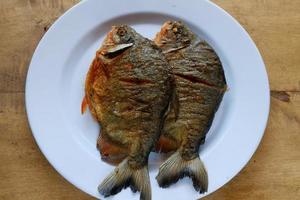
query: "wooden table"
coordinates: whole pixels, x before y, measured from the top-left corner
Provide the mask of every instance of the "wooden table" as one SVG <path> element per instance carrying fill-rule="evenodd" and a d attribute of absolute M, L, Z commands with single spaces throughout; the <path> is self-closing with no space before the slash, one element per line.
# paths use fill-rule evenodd
<path fill-rule="evenodd" d="M 229 12 L 243 25 L 253 38 L 261 52 L 266 64 L 271 88 L 271 109 L 269 121 L 262 143 L 248 165 L 228 184 L 218 191 L 208 196 L 206 200 L 259 199 L 281 200 L 290 199 L 300 199 L 300 1 L 268 0 L 233 0 L 227 1 L 215 0 L 213 1 Z M 53 21 L 79 0 L 11 0 L 7 1 L 1 0 L 0 5 L 0 138 L 0 200 L 63 200 L 68 199 L 77 200 L 94 199 L 70 184 L 53 169 L 38 148 L 32 136 L 27 120 L 24 103 L 24 89 L 26 74 L 33 51 L 41 38 Z"/>

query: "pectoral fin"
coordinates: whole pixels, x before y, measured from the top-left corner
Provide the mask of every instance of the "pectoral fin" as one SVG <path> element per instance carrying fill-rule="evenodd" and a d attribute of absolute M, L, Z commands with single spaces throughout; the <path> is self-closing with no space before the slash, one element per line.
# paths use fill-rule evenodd
<path fill-rule="evenodd" d="M 120 44 L 109 47 L 103 51 L 102 50 L 102 55 L 104 55 L 104 56 L 109 58 L 113 58 L 119 55 L 129 48 L 133 46 L 133 43 L 130 43 L 126 44 Z"/>
<path fill-rule="evenodd" d="M 81 108 L 81 114 L 84 114 L 86 112 L 87 106 L 87 100 L 85 95 L 82 101 Z"/>
<path fill-rule="evenodd" d="M 170 112 L 174 112 L 175 117 L 175 121 L 177 120 L 179 113 L 179 101 L 177 93 L 175 88 L 177 87 L 174 84 L 173 86 L 172 93 L 170 97 L 168 106 L 166 112 L 165 110 L 164 118 L 166 118 L 169 114 Z"/>

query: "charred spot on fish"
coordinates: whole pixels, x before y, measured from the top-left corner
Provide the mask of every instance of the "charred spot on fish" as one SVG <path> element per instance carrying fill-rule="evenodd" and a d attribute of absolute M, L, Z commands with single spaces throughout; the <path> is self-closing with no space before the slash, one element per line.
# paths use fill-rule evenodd
<path fill-rule="evenodd" d="M 188 75 L 184 74 L 175 73 L 175 76 L 182 78 L 189 81 L 190 82 L 194 83 L 198 83 L 203 84 L 210 87 L 217 87 L 217 86 L 211 83 L 210 83 L 207 81 L 200 78 L 196 77 L 192 75 Z"/>
<path fill-rule="evenodd" d="M 103 195 L 105 196 L 103 197 L 108 197 L 112 195 L 114 195 L 120 192 L 123 188 L 127 188 L 130 184 L 130 180 L 127 180 L 124 184 L 122 183 L 119 184 L 114 186 L 110 191 L 105 191 Z"/>
<path fill-rule="evenodd" d="M 173 176 L 171 176 L 167 178 L 163 179 L 163 181 L 161 182 L 159 182 L 159 186 L 163 188 L 167 188 L 168 187 L 174 183 L 178 182 L 181 179 L 185 177 L 188 177 L 192 179 L 193 185 L 196 191 L 199 191 L 201 194 L 205 192 L 205 188 L 202 188 L 198 186 L 196 177 L 194 176 L 192 172 L 188 171 L 190 170 L 186 168 L 180 173 L 174 173 Z"/>
<path fill-rule="evenodd" d="M 114 195 L 118 193 L 123 189 L 126 189 L 127 187 L 131 187 L 130 188 L 134 193 L 138 191 L 138 189 L 134 183 L 134 182 L 131 177 L 130 179 L 124 180 L 126 181 L 121 182 L 117 185 L 116 185 L 109 191 L 104 191 L 103 193 L 104 197 L 108 197 L 112 195 Z"/>
<path fill-rule="evenodd" d="M 131 98 L 132 97 L 128 98 L 130 100 L 134 102 L 136 102 L 140 104 L 144 104 L 148 105 L 149 102 L 144 100 L 141 98 L 136 98 L 138 97 L 134 98 L 135 97 Z"/>
<path fill-rule="evenodd" d="M 120 78 L 119 81 L 130 84 L 142 85 L 149 84 L 153 84 L 153 82 L 154 81 L 145 79 L 133 78 Z"/>

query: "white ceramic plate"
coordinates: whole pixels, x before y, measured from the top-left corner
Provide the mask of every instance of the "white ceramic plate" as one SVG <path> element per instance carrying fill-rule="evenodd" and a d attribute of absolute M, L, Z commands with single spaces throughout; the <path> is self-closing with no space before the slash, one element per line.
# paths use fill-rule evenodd
<path fill-rule="evenodd" d="M 90 64 L 105 35 L 114 24 L 129 24 L 146 37 L 152 38 L 166 20 L 175 19 L 184 21 L 195 32 L 212 45 L 222 60 L 229 88 L 225 95 L 208 135 L 206 143 L 202 146 L 200 154 L 208 170 L 209 178 L 209 189 L 206 195 L 218 189 L 230 180 L 246 165 L 258 146 L 264 132 L 269 112 L 269 89 L 267 75 L 263 61 L 254 43 L 244 29 L 226 12 L 209 1 L 203 0 L 189 0 L 189 2 L 181 0 L 120 0 L 116 1 L 94 0 L 85 0 L 75 6 L 58 19 L 41 40 L 33 56 L 27 76 L 26 89 L 26 107 L 31 128 L 34 136 L 40 148 L 49 161 L 60 174 L 77 187 L 93 196 L 101 198 L 96 189 L 98 185 L 108 173 L 112 171 L 113 167 L 101 161 L 96 146 L 96 139 L 99 132 L 99 126 L 92 118 L 90 114 L 81 115 L 80 110 L 81 101 L 84 95 L 84 79 Z M 186 178 L 166 189 L 159 188 L 155 178 L 159 166 L 162 161 L 159 155 L 151 153 L 149 161 L 153 200 L 166 199 L 178 200 L 187 199 L 195 199 L 201 197 L 193 188 L 190 180 Z M 138 199 L 140 195 L 132 193 L 129 188 L 109 199 Z"/>

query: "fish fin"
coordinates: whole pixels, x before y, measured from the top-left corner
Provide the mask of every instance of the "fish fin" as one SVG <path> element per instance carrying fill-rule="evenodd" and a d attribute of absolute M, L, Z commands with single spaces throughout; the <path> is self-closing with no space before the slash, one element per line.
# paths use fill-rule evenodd
<path fill-rule="evenodd" d="M 187 161 L 183 159 L 178 151 L 177 151 L 162 164 L 159 169 L 159 172 L 156 178 L 158 182 L 159 186 L 164 188 L 167 187 L 172 184 L 177 182 L 180 179 L 187 176 L 191 178 L 192 179 L 194 188 L 201 193 L 203 193 L 207 191 L 208 185 L 208 178 L 207 173 L 205 167 L 203 163 L 198 156 L 195 159 Z"/>
<path fill-rule="evenodd" d="M 128 149 L 120 145 L 118 145 L 112 142 L 101 134 L 100 134 L 97 141 L 97 147 L 100 152 L 101 158 L 104 161 L 110 164 L 116 165 L 120 163 L 128 156 Z"/>
<path fill-rule="evenodd" d="M 169 101 L 168 105 L 165 112 L 164 111 L 163 119 L 164 121 L 170 112 L 171 112 L 172 108 L 172 102 Z"/>
<path fill-rule="evenodd" d="M 86 112 L 87 106 L 87 100 L 85 95 L 84 97 L 81 104 L 81 114 L 84 114 Z"/>
<path fill-rule="evenodd" d="M 175 52 L 185 48 L 189 46 L 190 45 L 183 45 L 178 47 L 167 49 L 169 50 L 164 50 L 163 53 L 166 54 L 173 52 Z"/>
<path fill-rule="evenodd" d="M 178 145 L 171 139 L 163 135 L 161 135 L 157 143 L 156 142 L 155 150 L 156 152 L 161 153 L 161 152 L 163 153 L 167 153 L 173 151 L 175 151 L 178 147 Z"/>
<path fill-rule="evenodd" d="M 133 192 L 139 191 L 140 193 L 140 200 L 151 200 L 151 188 L 149 174 L 147 165 L 140 169 L 132 169 L 128 164 L 128 159 L 125 159 L 120 163 L 110 175 L 108 175 L 98 187 L 98 192 L 106 197 L 119 193 L 122 189 L 127 187 L 129 186 Z"/>
<path fill-rule="evenodd" d="M 164 119 L 168 116 L 170 112 L 174 112 L 175 118 L 175 122 L 178 118 L 179 110 L 179 101 L 178 96 L 174 85 L 173 88 L 174 88 L 170 97 L 169 102 L 167 109 L 164 114 Z"/>
<path fill-rule="evenodd" d="M 128 48 L 134 45 L 133 43 L 129 43 L 127 44 L 119 44 L 114 46 L 107 49 L 107 53 L 114 53 Z"/>
<path fill-rule="evenodd" d="M 108 49 L 103 50 L 101 54 L 108 58 L 113 58 L 121 54 L 126 50 L 134 45 L 133 43 L 129 43 L 127 44 L 120 44 L 110 47 L 106 48 Z"/>

